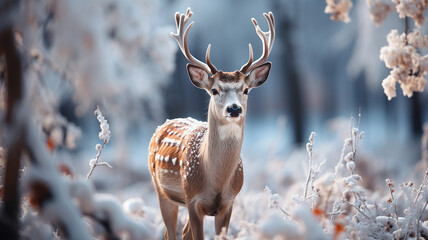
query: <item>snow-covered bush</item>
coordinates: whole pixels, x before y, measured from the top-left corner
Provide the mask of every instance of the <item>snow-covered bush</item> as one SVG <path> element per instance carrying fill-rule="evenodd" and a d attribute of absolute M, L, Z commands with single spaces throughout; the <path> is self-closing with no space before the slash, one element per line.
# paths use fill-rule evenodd
<path fill-rule="evenodd" d="M 328 158 L 320 162 L 316 157 L 318 148 L 314 148 L 315 140 L 315 133 L 311 133 L 306 148 L 309 158 L 309 167 L 305 179 L 299 174 L 293 176 L 296 180 L 290 184 L 284 186 L 280 182 L 271 184 L 279 191 L 287 190 L 287 194 L 274 193 L 269 187 L 265 187 L 265 197 L 259 197 L 261 193 L 249 192 L 244 192 L 242 198 L 238 196 L 237 201 L 243 203 L 235 204 L 234 212 L 239 216 L 232 219 L 228 237 L 223 231 L 216 239 L 405 239 L 422 237 L 426 239 L 428 214 L 426 210 L 428 201 L 427 195 L 428 189 L 426 185 L 428 170 L 423 175 L 418 186 L 409 180 L 396 188 L 393 180 L 387 179 L 382 188 L 371 190 L 362 184 L 366 181 L 372 181 L 376 178 L 365 173 L 366 179 L 361 176 L 358 168 L 368 164 L 376 165 L 375 162 L 365 162 L 357 157 L 360 143 L 364 136 L 364 132 L 359 129 L 359 123 L 354 127 L 349 128 L 349 138 L 345 139 L 339 160 L 334 167 L 330 167 Z M 276 172 L 272 171 L 270 177 L 281 172 L 275 164 Z M 253 214 L 241 211 L 241 204 L 245 210 L 252 209 Z M 261 208 L 259 213 L 255 215 L 255 208 Z M 236 219 L 240 220 L 238 228 L 236 224 Z M 265 204 L 260 206 L 262 198 Z M 426 142 L 423 148 L 426 152 Z M 424 139 L 428 135 L 427 129 Z M 296 155 L 291 158 L 296 160 Z"/>
<path fill-rule="evenodd" d="M 428 2 L 424 0 L 367 0 L 367 3 L 372 21 L 378 26 L 382 24 L 388 14 L 393 11 L 394 5 L 400 19 L 404 17 L 406 22 L 405 31 L 400 36 L 395 28 L 387 35 L 388 46 L 382 47 L 380 51 L 380 59 L 385 62 L 386 67 L 392 69 L 389 76 L 382 81 L 382 86 L 389 101 L 396 96 L 396 85 L 399 83 L 404 96 L 412 97 L 414 92 L 423 92 L 427 80 L 423 77 L 428 73 L 428 55 L 421 55 L 422 50 L 428 46 L 428 36 L 425 36 L 420 30 L 425 21 L 424 11 L 428 8 Z M 409 33 L 409 25 L 408 18 L 413 19 L 417 28 L 413 32 Z M 331 5 L 336 6 L 345 1 L 327 1 L 327 8 L 332 9 Z M 349 18 L 338 19 L 347 22 Z M 346 9 L 346 17 L 348 13 L 349 9 Z M 332 16 L 332 20 L 338 20 Z"/>
<path fill-rule="evenodd" d="M 0 132 L 0 145 L 6 149 L 6 157 L 1 156 L 1 179 L 0 194 L 2 198 L 0 215 L 3 220 L 0 228 L 4 237 L 12 239 L 18 238 L 43 239 L 57 238 L 78 239 L 89 239 L 93 236 L 111 238 L 142 239 L 157 238 L 157 226 L 144 217 L 134 219 L 122 209 L 120 202 L 115 196 L 96 192 L 91 181 L 80 179 L 87 173 L 76 171 L 81 155 L 76 153 L 89 136 L 81 130 L 82 117 L 99 103 L 108 112 L 109 123 L 118 125 L 113 129 L 118 146 L 127 146 L 125 137 L 129 127 L 141 123 L 150 117 L 159 117 L 162 113 L 161 88 L 166 85 L 175 68 L 175 54 L 178 49 L 168 34 L 173 27 L 162 23 L 162 1 L 111 0 L 107 1 L 54 0 L 1 2 L 0 27 L 0 81 L 1 85 Z M 96 144 L 97 158 L 90 161 L 91 171 L 98 165 L 110 165 L 98 161 L 102 150 L 112 134 L 106 120 L 99 109 L 95 112 L 102 128 L 99 137 L 103 144 Z"/>

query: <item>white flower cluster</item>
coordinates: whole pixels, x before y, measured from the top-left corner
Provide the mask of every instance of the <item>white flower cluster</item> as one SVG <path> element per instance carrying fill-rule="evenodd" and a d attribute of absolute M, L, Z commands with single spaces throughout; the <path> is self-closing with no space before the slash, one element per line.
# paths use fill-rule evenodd
<path fill-rule="evenodd" d="M 99 134 L 99 138 L 105 143 L 109 142 L 111 135 L 111 133 L 109 129 L 109 125 L 107 122 L 107 121 L 102 114 L 98 106 L 94 113 L 95 114 L 97 115 L 97 120 L 99 121 L 101 130 Z"/>
<path fill-rule="evenodd" d="M 418 29 L 407 35 L 405 33 L 398 35 L 398 30 L 393 30 L 387 35 L 388 46 L 382 47 L 380 51 L 380 59 L 385 62 L 387 67 L 392 69 L 389 76 L 383 80 L 382 85 L 389 101 L 396 96 L 396 83 L 399 83 L 404 95 L 411 98 L 414 92 L 423 92 L 426 81 L 423 76 L 428 70 L 428 55 L 422 56 L 422 58 L 415 48 L 422 48 L 428 46 L 428 38 L 422 34 Z"/>
<path fill-rule="evenodd" d="M 349 14 L 348 16 L 349 11 L 352 7 L 353 3 L 349 0 L 326 0 L 327 5 L 324 11 L 327 14 L 332 14 L 330 18 L 332 20 L 338 21 L 342 21 L 346 23 L 350 21 Z"/>
<path fill-rule="evenodd" d="M 425 20 L 424 14 L 423 13 L 427 6 L 428 1 L 426 0 L 392 0 L 396 5 L 396 9 L 398 13 L 400 18 L 410 17 L 414 19 L 417 26 L 421 27 Z"/>
<path fill-rule="evenodd" d="M 393 10 L 393 6 L 390 0 L 367 0 L 367 4 L 369 8 L 371 20 L 378 26 L 382 24 L 388 14 L 389 13 Z"/>

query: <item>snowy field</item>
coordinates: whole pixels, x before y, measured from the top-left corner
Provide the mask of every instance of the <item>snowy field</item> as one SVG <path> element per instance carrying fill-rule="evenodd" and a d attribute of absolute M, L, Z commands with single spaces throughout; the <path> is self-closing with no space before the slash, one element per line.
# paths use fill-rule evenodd
<path fill-rule="evenodd" d="M 306 1 L 234 1 L 106 0 L 26 0 L 0 4 L 0 239 L 164 239 L 165 228 L 148 165 L 149 143 L 154 131 L 169 118 L 191 117 L 206 121 L 209 97 L 219 94 L 206 89 L 210 94 L 193 86 L 185 69 L 188 62 L 169 33 L 175 32 L 174 13 L 192 7 L 194 26 L 189 35 L 190 52 L 204 61 L 206 45 L 212 44 L 211 59 L 220 70 L 234 71 L 248 60 L 248 43 L 252 43 L 255 59 L 263 52 L 263 36 L 250 19 L 254 17 L 263 31 L 276 29 L 276 41 L 268 41 L 272 34 L 265 33 L 266 41 L 274 45 L 267 59 L 273 64 L 267 82 L 250 93 L 241 155 L 243 160 L 244 184 L 234 201 L 229 229 L 216 236 L 213 217 L 204 217 L 204 239 L 273 239 L 277 240 L 358 239 L 428 239 L 428 130 L 427 93 L 424 89 L 428 72 L 428 38 L 425 20 L 428 4 L 425 0 L 378 0 L 356 1 L 346 0 Z M 176 234 L 179 240 L 188 218 L 187 209 L 180 207 Z M 270 19 L 266 24 L 262 14 L 270 11 L 275 15 L 275 25 Z M 202 70 L 215 74 L 211 67 L 202 64 Z M 240 72 L 252 80 L 251 72 Z M 265 68 L 255 76 L 267 73 Z"/>
<path fill-rule="evenodd" d="M 327 126 L 324 134 L 334 137 L 325 138 L 316 132 L 313 136 L 313 147 L 285 149 L 287 138 L 282 135 L 288 131 L 283 118 L 279 117 L 275 120 L 263 119 L 264 124 L 248 121 L 242 154 L 244 161 L 244 185 L 235 202 L 228 236 L 217 236 L 221 239 L 344 239 L 348 238 L 381 239 L 398 238 L 397 235 L 413 234 L 416 229 L 416 219 L 424 219 L 428 217 L 424 210 L 427 199 L 426 193 L 424 163 L 426 159 L 410 159 L 405 156 L 388 157 L 368 149 L 364 139 L 371 134 L 355 127 L 352 131 L 357 135 L 351 135 L 351 119 L 334 119 L 335 127 L 331 129 Z M 156 194 L 152 185 L 146 164 L 147 149 L 132 146 L 133 155 L 137 157 L 129 163 L 132 167 L 115 169 L 97 168 L 92 180 L 100 192 L 113 193 L 124 206 L 131 201 L 134 207 L 141 206 L 132 210 L 136 219 L 142 218 L 148 220 L 157 239 L 163 239 L 164 227 L 158 205 Z M 205 228 L 206 240 L 215 237 L 213 217 L 205 217 Z M 187 209 L 179 208 L 178 233 L 187 221 Z M 311 176 L 308 183 L 309 168 L 310 164 L 308 150 L 312 153 Z M 419 230 L 421 234 L 426 234 L 428 229 L 422 223 Z M 113 164 L 115 160 L 109 159 L 107 150 L 103 158 Z M 85 172 L 87 165 L 83 162 L 80 172 Z M 398 147 L 391 144 L 388 148 Z"/>

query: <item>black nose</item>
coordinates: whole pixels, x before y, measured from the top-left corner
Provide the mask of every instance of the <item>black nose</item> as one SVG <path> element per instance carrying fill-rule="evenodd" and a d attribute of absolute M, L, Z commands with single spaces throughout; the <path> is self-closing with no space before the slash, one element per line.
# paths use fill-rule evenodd
<path fill-rule="evenodd" d="M 227 111 L 230 115 L 232 117 L 238 117 L 241 112 L 242 112 L 242 108 L 235 104 L 234 104 L 231 106 L 227 107 Z"/>

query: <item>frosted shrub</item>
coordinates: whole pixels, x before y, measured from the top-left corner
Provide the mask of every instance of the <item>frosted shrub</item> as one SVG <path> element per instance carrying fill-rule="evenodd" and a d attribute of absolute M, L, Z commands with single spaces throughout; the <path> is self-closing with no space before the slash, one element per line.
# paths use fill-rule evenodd
<path fill-rule="evenodd" d="M 417 26 L 421 27 L 425 20 L 425 18 L 423 14 L 424 11 L 427 7 L 427 1 L 425 0 L 392 0 L 396 5 L 396 9 L 398 13 L 400 18 L 410 17 L 414 19 Z"/>
<path fill-rule="evenodd" d="M 397 30 L 393 30 L 387 35 L 388 44 L 390 45 L 381 48 L 380 53 L 380 59 L 385 62 L 387 67 L 392 69 L 389 76 L 382 81 L 382 86 L 389 100 L 396 96 L 396 84 L 399 83 L 404 95 L 411 98 L 414 92 L 422 92 L 424 89 L 426 81 L 422 74 L 426 74 L 428 60 L 428 56 L 420 56 L 415 47 L 423 47 L 427 45 L 427 37 L 422 35 L 418 29 L 407 35 L 403 33 L 399 36 Z"/>
<path fill-rule="evenodd" d="M 369 8 L 371 20 L 377 25 L 381 25 L 389 13 L 393 10 L 393 6 L 391 1 L 389 0 L 367 0 L 367 4 Z"/>
<path fill-rule="evenodd" d="M 351 10 L 353 3 L 349 0 L 326 0 L 327 5 L 324 11 L 327 14 L 332 14 L 330 18 L 332 20 L 345 22 L 346 23 L 350 21 L 350 19 L 348 15 L 349 13 L 350 8 Z"/>
<path fill-rule="evenodd" d="M 406 27 L 405 32 L 399 35 L 397 30 L 393 29 L 387 36 L 388 46 L 382 47 L 380 51 L 380 59 L 385 62 L 386 67 L 392 69 L 389 76 L 384 79 L 381 84 L 389 101 L 396 96 L 396 85 L 399 84 L 404 96 L 412 97 L 414 92 L 423 92 L 427 80 L 422 76 L 428 72 L 428 55 L 420 56 L 420 50 L 428 46 L 428 36 L 423 35 L 419 30 L 425 22 L 424 12 L 428 6 L 428 0 L 367 0 L 367 3 L 371 19 L 376 25 L 380 26 L 389 13 L 395 8 L 400 18 L 406 18 Z M 344 10 L 343 4 L 349 1 L 326 0 L 327 5 L 324 13 L 334 13 L 331 18 L 333 20 L 341 19 L 346 22 L 350 20 L 347 14 L 348 8 L 346 11 L 346 17 L 343 16 Z M 413 19 L 417 28 L 413 32 L 408 33 L 408 18 Z M 353 6 L 350 1 L 345 6 Z"/>

